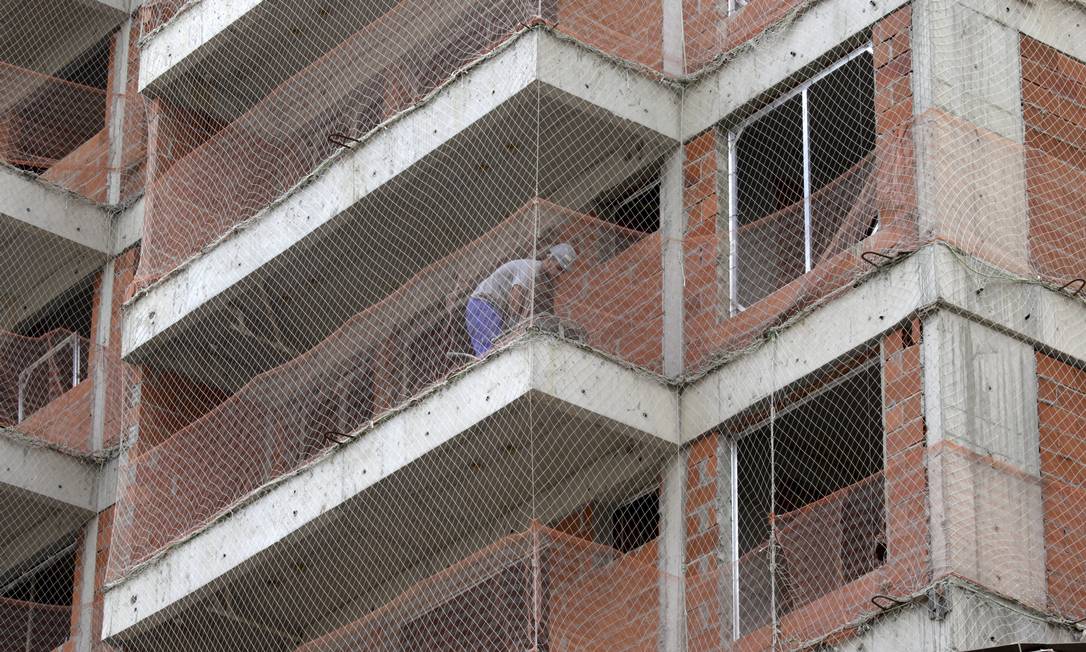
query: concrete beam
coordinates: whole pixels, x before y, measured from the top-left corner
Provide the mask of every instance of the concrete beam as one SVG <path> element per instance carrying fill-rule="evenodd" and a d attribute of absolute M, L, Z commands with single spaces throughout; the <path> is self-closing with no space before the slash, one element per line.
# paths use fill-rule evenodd
<path fill-rule="evenodd" d="M 161 28 L 144 46 L 141 54 L 139 88 L 141 92 L 174 66 L 208 45 L 211 40 L 222 33 L 248 13 L 260 5 L 265 0 L 220 0 L 213 2 L 196 2 Z"/>
<path fill-rule="evenodd" d="M 842 652 L 859 652 L 873 650 L 889 652 L 940 652 L 946 650 L 979 650 L 1001 645 L 1008 645 L 1027 642 L 1064 643 L 1078 642 L 1079 637 L 1073 630 L 1052 625 L 1043 614 L 1030 611 L 981 590 L 954 582 L 937 584 L 943 594 L 941 606 L 923 599 L 890 612 L 857 628 L 858 635 L 834 646 Z"/>
<path fill-rule="evenodd" d="M 141 196 L 138 200 L 114 216 L 111 234 L 111 254 L 115 256 L 121 253 L 142 239 L 145 210 L 145 197 Z"/>
<path fill-rule="evenodd" d="M 97 511 L 95 492 L 99 468 L 66 454 L 0 434 L 0 484 L 26 491 L 59 503 L 84 511 L 88 517 Z"/>
<path fill-rule="evenodd" d="M 115 12 L 120 16 L 126 16 L 134 9 L 131 5 L 131 0 L 75 0 L 76 4 L 90 7 L 101 8 Z"/>
<path fill-rule="evenodd" d="M 1086 40 L 1081 37 L 1086 26 L 1086 5 L 1075 0 L 1005 0 L 994 2 L 987 0 L 958 0 L 961 4 L 986 17 L 1059 50 L 1081 61 L 1086 61 Z"/>
<path fill-rule="evenodd" d="M 584 102 L 672 140 L 677 140 L 679 100 L 675 90 L 625 69 L 589 51 L 538 29 L 526 32 L 435 95 L 430 101 L 395 121 L 362 144 L 331 161 L 312 181 L 253 219 L 246 228 L 234 232 L 131 301 L 126 311 L 122 351 L 125 357 L 310 234 L 497 109 L 500 105 L 540 83 L 563 92 L 563 96 Z"/>
<path fill-rule="evenodd" d="M 109 252 L 110 217 L 105 210 L 79 197 L 35 180 L 9 167 L 0 167 L 0 219 L 36 228 L 96 252 L 104 254 Z"/>
<path fill-rule="evenodd" d="M 882 0 L 860 3 L 849 0 L 822 0 L 805 9 L 790 25 L 778 30 L 770 30 L 757 39 L 757 46 L 742 47 L 719 67 L 700 76 L 684 95 L 682 140 L 686 141 L 727 117 L 776 86 L 837 49 L 848 39 L 859 34 L 906 3 L 902 0 Z"/>
<path fill-rule="evenodd" d="M 926 246 L 908 258 L 877 273 L 781 331 L 766 343 L 699 379 L 684 391 L 681 402 L 683 443 L 688 442 L 769 395 L 874 338 L 907 317 L 921 310 L 943 308 L 989 325 L 1023 341 L 1059 351 L 1081 361 L 1086 361 L 1086 344 L 1075 330 L 1086 320 L 1086 303 L 1037 284 L 1014 279 L 979 261 L 957 253 L 940 244 Z"/>
<path fill-rule="evenodd" d="M 435 392 L 377 424 L 373 429 L 265 492 L 260 497 L 213 524 L 106 591 L 104 637 L 135 635 L 153 625 L 163 610 L 198 591 L 310 523 L 411 464 L 424 464 L 426 456 L 515 402 L 540 394 L 589 413 L 614 416 L 614 426 L 665 447 L 677 445 L 677 399 L 673 390 L 645 375 L 564 343 L 545 338 L 532 338 L 492 357 Z"/>
<path fill-rule="evenodd" d="M 831 362 L 847 352 L 873 339 L 926 303 L 921 284 L 921 269 L 931 264 L 932 250 L 928 248 L 885 271 L 874 275 L 862 284 L 786 328 L 760 347 L 708 374 L 684 391 L 681 406 L 684 443 L 690 441 L 774 392 Z"/>

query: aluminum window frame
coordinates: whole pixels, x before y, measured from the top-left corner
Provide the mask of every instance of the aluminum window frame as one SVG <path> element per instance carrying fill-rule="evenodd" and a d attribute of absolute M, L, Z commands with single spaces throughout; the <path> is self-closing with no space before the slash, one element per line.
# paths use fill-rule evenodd
<path fill-rule="evenodd" d="M 747 128 L 797 96 L 801 97 L 803 168 L 804 248 L 804 274 L 813 270 L 813 253 L 812 249 L 813 229 L 811 207 L 811 171 L 810 150 L 809 91 L 812 86 L 860 56 L 867 54 L 873 55 L 873 42 L 870 40 L 746 118 L 728 131 L 729 195 L 729 315 L 734 316 L 748 308 L 738 302 L 738 220 L 739 216 L 738 195 L 738 142 Z M 730 7 L 738 0 L 729 0 Z M 875 231 L 880 227 L 876 221 Z"/>
<path fill-rule="evenodd" d="M 741 611 L 740 590 L 741 586 L 739 544 L 739 505 L 738 486 L 739 458 L 738 443 L 758 431 L 766 427 L 772 420 L 781 418 L 819 398 L 829 392 L 874 367 L 881 370 L 884 363 L 881 355 L 872 354 L 869 359 L 863 361 L 845 373 L 815 390 L 781 407 L 775 407 L 772 412 L 739 432 L 728 436 L 730 478 L 730 530 L 731 600 L 732 640 L 737 641 L 741 639 L 740 617 Z M 885 424 L 881 424 L 883 428 L 883 473 L 886 467 L 885 446 Z M 882 399 L 882 380 L 880 374 L 880 402 Z M 751 405 L 756 405 L 772 397 L 768 396 Z"/>

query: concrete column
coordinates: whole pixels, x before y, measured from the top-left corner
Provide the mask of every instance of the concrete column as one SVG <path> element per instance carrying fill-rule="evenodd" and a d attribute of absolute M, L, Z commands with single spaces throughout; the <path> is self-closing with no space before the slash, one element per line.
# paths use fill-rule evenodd
<path fill-rule="evenodd" d="M 93 617 L 95 588 L 98 529 L 98 516 L 94 515 L 87 524 L 84 529 L 81 554 L 82 572 L 80 585 L 77 598 L 79 606 L 79 620 L 75 644 L 76 652 L 91 652 L 94 641 L 98 639 L 97 633 L 93 631 Z"/>
<path fill-rule="evenodd" d="M 683 168 L 684 150 L 680 147 L 667 157 L 661 171 L 660 204 L 660 221 L 662 272 L 663 330 L 663 374 L 671 379 L 683 374 L 683 361 L 684 343 L 683 338 L 684 316 L 683 304 L 684 282 L 683 239 L 686 227 L 686 217 L 683 210 Z"/>
<path fill-rule="evenodd" d="M 1033 347 L 966 318 L 944 311 L 924 318 L 923 364 L 927 454 L 930 494 L 931 563 L 936 578 L 954 572 L 1031 606 L 1044 607 L 1046 593 L 1045 552 L 1037 403 L 1038 391 Z"/>
<path fill-rule="evenodd" d="M 661 652 L 679 652 L 685 648 L 685 538 L 684 490 L 686 482 L 687 455 L 685 450 L 679 450 L 664 472 L 660 495 L 660 529 L 658 557 L 660 592 L 659 596 L 660 620 L 658 648 Z"/>
<path fill-rule="evenodd" d="M 663 71 L 668 74 L 675 75 L 682 75 L 685 71 L 683 10 L 682 0 L 661 0 L 662 9 Z"/>
<path fill-rule="evenodd" d="M 110 112 L 108 165 L 107 180 L 107 204 L 114 205 L 120 202 L 124 162 L 123 158 L 125 111 L 125 106 L 128 77 L 128 64 L 132 19 L 128 18 L 122 25 L 117 34 L 112 65 L 112 84 L 110 90 L 111 111 Z"/>
<path fill-rule="evenodd" d="M 1028 226 L 1023 145 L 1024 127 L 1021 105 L 1021 76 L 1018 32 L 979 13 L 957 0 L 917 0 L 913 5 L 913 79 L 918 203 L 921 238 L 940 238 L 1014 273 L 1028 273 Z"/>

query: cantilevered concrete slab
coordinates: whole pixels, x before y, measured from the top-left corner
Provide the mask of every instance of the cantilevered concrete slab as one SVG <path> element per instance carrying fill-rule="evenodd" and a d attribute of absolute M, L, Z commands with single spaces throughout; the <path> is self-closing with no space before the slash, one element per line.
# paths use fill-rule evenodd
<path fill-rule="evenodd" d="M 129 14 L 129 0 L 52 0 L 48 2 L 29 2 L 25 0 L 0 0 L 0 14 L 4 19 L 0 24 L 0 60 L 8 64 L 47 75 L 51 75 L 84 51 L 93 46 L 123 22 Z"/>
<path fill-rule="evenodd" d="M 20 568 L 23 563 L 71 533 L 97 512 L 96 489 L 99 467 L 47 448 L 33 445 L 4 431 L 0 431 L 0 513 L 6 515 L 0 521 L 0 578 Z"/>
<path fill-rule="evenodd" d="M 10 167 L 0 166 L 0 328 L 7 329 L 103 264 L 110 249 L 110 217 L 105 210 L 75 195 L 38 181 Z"/>
<path fill-rule="evenodd" d="M 867 278 L 864 282 L 786 327 L 760 347 L 733 360 L 702 377 L 684 390 L 681 406 L 683 442 L 690 441 L 774 392 L 875 338 L 904 319 L 921 311 L 947 310 L 1003 331 L 1025 342 L 1055 350 L 1086 362 L 1086 345 L 1074 330 L 1086 321 L 1086 302 L 1037 284 L 1013 279 L 980 261 L 955 252 L 944 245 L 933 244 Z"/>
<path fill-rule="evenodd" d="M 358 83 L 379 70 L 417 54 L 420 47 L 436 55 L 463 37 L 464 25 L 478 24 L 481 15 L 496 21 L 503 10 L 484 0 L 433 3 L 427 0 L 373 0 L 363 3 L 335 3 L 316 6 L 304 0 L 220 0 L 190 3 L 147 38 L 141 51 L 140 89 L 145 95 L 168 100 L 171 104 L 193 108 L 228 123 L 300 71 L 323 58 L 346 56 L 342 48 L 357 48 L 348 57 L 354 69 L 350 82 Z M 528 5 L 518 10 L 507 7 L 509 32 L 528 20 Z M 282 52 L 267 47 L 269 43 L 287 43 L 290 49 Z M 318 102 L 335 96 L 335 90 L 325 98 L 311 97 Z M 341 85 L 331 81 L 329 88 Z"/>
<path fill-rule="evenodd" d="M 168 638 L 167 619 L 228 617 L 242 622 L 274 624 L 277 634 L 229 644 L 287 650 L 384 602 L 415 581 L 428 576 L 535 518 L 545 523 L 567 515 L 590 500 L 604 500 L 655 486 L 663 463 L 678 453 L 678 394 L 658 380 L 571 345 L 539 335 L 496 354 L 278 484 L 107 589 L 103 635 L 137 650 L 148 635 L 161 647 Z M 301 609 L 282 599 L 304 585 L 311 606 Z M 415 544 L 387 545 L 393 539 Z"/>
<path fill-rule="evenodd" d="M 336 229 L 353 219 L 373 223 L 366 239 L 347 241 L 340 230 L 338 247 L 361 252 L 390 235 L 379 230 L 400 228 L 426 211 L 439 211 L 441 218 L 428 221 L 428 229 L 456 223 L 460 233 L 431 239 L 456 245 L 455 238 L 506 218 L 530 197 L 558 195 L 563 187 L 574 185 L 601 160 L 607 142 L 657 156 L 677 145 L 679 100 L 675 90 L 540 29 L 527 31 L 438 92 L 423 105 L 393 121 L 360 144 L 331 160 L 309 181 L 133 299 L 125 312 L 123 354 L 139 360 L 143 347 L 170 329 L 176 334 L 212 313 L 207 304 L 243 298 L 254 276 L 278 273 L 290 256 L 292 279 L 304 276 Z M 455 182 L 436 187 L 440 176 L 426 170 L 428 160 L 458 161 L 466 170 Z M 547 131 L 564 134 L 561 142 L 539 142 L 536 131 L 539 121 Z M 404 270 L 383 268 L 381 276 L 406 278 L 412 275 Z M 294 256 L 304 238 L 311 255 Z M 340 286 L 332 304 L 347 305 Z M 338 257 L 339 264 L 365 264 L 362 252 L 357 262 Z M 405 213 L 390 219 L 390 210 Z M 474 200 L 486 195 L 486 206 Z"/>
<path fill-rule="evenodd" d="M 995 596 L 988 590 L 975 587 L 963 581 L 953 579 L 935 584 L 926 595 L 883 614 L 876 620 L 856 629 L 859 634 L 835 647 L 843 652 L 858 652 L 870 650 L 933 652 L 948 650 L 983 650 L 1005 645 L 1009 647 L 1025 642 L 1042 642 L 1051 644 L 1074 643 L 1079 639 L 1079 632 L 1072 626 L 1059 626 L 1047 615 L 1024 607 L 1020 604 Z M 937 612 L 944 613 L 942 617 L 932 617 Z"/>

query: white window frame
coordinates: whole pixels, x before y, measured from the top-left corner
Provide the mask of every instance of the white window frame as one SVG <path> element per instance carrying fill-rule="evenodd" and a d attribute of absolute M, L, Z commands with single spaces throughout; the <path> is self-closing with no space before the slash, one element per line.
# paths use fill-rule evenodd
<path fill-rule="evenodd" d="M 872 355 L 871 359 L 861 363 L 841 376 L 781 408 L 775 408 L 772 415 L 763 418 L 734 435 L 729 436 L 729 458 L 731 477 L 730 487 L 731 551 L 731 572 L 732 640 L 737 641 L 741 638 L 740 623 L 740 579 L 738 484 L 739 461 L 738 456 L 738 442 L 768 425 L 771 419 L 778 419 L 804 406 L 873 367 L 882 368 L 882 358 L 878 355 Z M 883 472 L 886 466 L 885 450 L 883 450 Z M 882 381 L 880 377 L 880 398 Z"/>
<path fill-rule="evenodd" d="M 745 129 L 796 96 L 801 96 L 803 152 L 804 263 L 804 273 L 810 272 L 813 266 L 812 253 L 811 178 L 809 112 L 808 91 L 816 83 L 865 53 L 873 55 L 873 44 L 868 42 L 748 117 L 728 132 L 729 196 L 729 309 L 732 317 L 747 308 L 738 302 L 738 256 L 737 237 L 738 231 L 737 144 Z M 730 0 L 730 5 L 737 0 Z"/>

